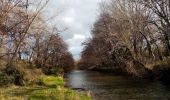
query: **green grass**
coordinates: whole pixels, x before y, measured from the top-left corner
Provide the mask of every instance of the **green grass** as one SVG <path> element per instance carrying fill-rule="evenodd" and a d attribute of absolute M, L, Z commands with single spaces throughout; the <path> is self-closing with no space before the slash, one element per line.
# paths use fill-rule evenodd
<path fill-rule="evenodd" d="M 51 76 L 41 76 L 39 79 L 42 84 L 44 85 L 40 86 L 37 85 L 33 86 L 15 86 L 13 85 L 5 87 L 1 87 L 0 90 L 0 100 L 92 100 L 90 96 L 86 96 L 88 95 L 85 93 L 78 93 L 78 92 L 64 87 L 64 82 L 63 78 L 59 77 Z"/>
<path fill-rule="evenodd" d="M 61 87 L 60 88 L 58 87 L 59 88 L 54 89 L 56 88 L 48 89 L 34 91 L 32 95 L 30 96 L 29 96 L 28 100 L 91 100 L 89 97 L 83 94 L 78 93 L 75 91 Z"/>
<path fill-rule="evenodd" d="M 51 87 L 64 86 L 65 83 L 62 77 L 48 76 L 41 76 L 39 80 L 42 84 L 46 86 Z"/>

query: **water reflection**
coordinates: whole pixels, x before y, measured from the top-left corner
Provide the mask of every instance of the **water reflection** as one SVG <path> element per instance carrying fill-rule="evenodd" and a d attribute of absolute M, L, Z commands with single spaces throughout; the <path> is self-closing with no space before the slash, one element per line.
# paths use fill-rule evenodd
<path fill-rule="evenodd" d="M 115 76 L 92 71 L 74 71 L 72 72 L 67 74 L 66 76 L 67 82 L 67 86 L 74 88 L 84 88 L 92 91 L 93 97 L 94 95 L 95 100 L 170 100 L 170 91 L 169 87 L 163 85 L 159 82 L 147 82 L 135 81 L 122 76 Z"/>
<path fill-rule="evenodd" d="M 67 76 L 68 82 L 67 83 L 69 84 L 66 84 L 70 87 L 76 88 L 80 88 L 84 87 L 84 85 L 85 83 L 83 82 L 88 82 L 86 80 L 87 76 L 86 78 L 86 72 L 84 71 L 72 71 L 74 72 L 70 72 Z"/>

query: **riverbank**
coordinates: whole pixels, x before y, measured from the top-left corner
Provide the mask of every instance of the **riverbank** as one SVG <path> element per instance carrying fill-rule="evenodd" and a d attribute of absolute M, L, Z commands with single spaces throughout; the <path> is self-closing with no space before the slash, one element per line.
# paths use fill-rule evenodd
<path fill-rule="evenodd" d="M 152 81 L 153 80 L 157 80 L 162 82 L 167 85 L 170 85 L 170 58 L 165 58 L 167 59 L 163 59 L 162 61 L 157 61 L 149 64 L 145 64 L 145 67 L 149 69 L 151 73 L 150 73 Z"/>
<path fill-rule="evenodd" d="M 0 100 L 92 100 L 90 96 L 86 96 L 88 95 L 82 93 L 78 93 L 78 92 L 65 87 L 64 86 L 65 82 L 63 78 L 62 77 L 52 76 L 41 76 L 38 81 L 37 84 L 25 86 L 21 86 L 11 85 L 0 87 Z"/>
<path fill-rule="evenodd" d="M 123 67 L 97 67 L 99 66 L 93 67 L 89 67 L 92 69 L 88 69 L 86 70 L 93 71 L 97 71 L 103 73 L 115 75 L 119 75 L 129 77 L 134 79 L 135 80 L 139 80 L 137 79 L 144 80 L 151 80 L 149 81 L 157 80 L 163 82 L 168 85 L 169 83 L 170 85 L 170 59 L 168 58 L 165 59 L 161 61 L 156 61 L 151 63 L 145 64 L 141 64 L 144 66 L 140 66 L 141 68 L 137 68 L 133 67 L 134 68 L 134 72 L 136 72 L 137 74 L 136 75 L 128 73 L 128 71 L 123 69 L 121 68 Z M 147 74 L 142 75 L 144 74 L 141 71 L 142 68 L 147 69 L 142 71 L 145 73 L 146 73 L 145 70 L 146 72 L 147 70 Z M 142 73 L 139 73 L 137 72 L 141 72 Z M 139 66 L 138 64 L 137 65 Z"/>

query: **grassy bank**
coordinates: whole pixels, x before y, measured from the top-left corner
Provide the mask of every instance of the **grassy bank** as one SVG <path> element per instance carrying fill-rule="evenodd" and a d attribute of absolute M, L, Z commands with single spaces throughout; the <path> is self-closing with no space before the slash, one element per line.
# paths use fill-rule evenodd
<path fill-rule="evenodd" d="M 149 69 L 152 70 L 161 70 L 170 69 L 170 58 L 166 58 L 166 59 L 161 60 L 163 61 L 156 61 L 152 63 L 144 65 Z"/>
<path fill-rule="evenodd" d="M 23 86 L 17 86 L 13 85 L 1 87 L 0 90 L 0 100 L 93 100 L 90 97 L 85 94 L 81 93 L 79 93 L 70 89 L 64 87 L 64 82 L 63 78 L 59 77 L 51 76 L 41 76 L 37 83 L 40 85 Z"/>

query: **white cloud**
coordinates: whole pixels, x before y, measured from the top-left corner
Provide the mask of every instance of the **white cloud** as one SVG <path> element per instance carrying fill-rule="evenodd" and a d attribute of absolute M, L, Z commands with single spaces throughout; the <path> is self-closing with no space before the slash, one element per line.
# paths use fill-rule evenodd
<path fill-rule="evenodd" d="M 63 38 L 69 46 L 69 51 L 73 54 L 76 59 L 79 58 L 80 54 L 81 50 L 82 52 L 83 47 L 81 44 L 88 38 L 92 35 L 90 35 L 90 30 L 92 26 L 95 21 L 98 14 L 99 14 L 98 10 L 99 6 L 99 3 L 105 0 L 51 0 L 49 7 L 51 11 L 49 12 L 58 13 L 57 11 L 61 11 L 61 12 L 55 21 L 57 25 L 60 29 L 68 28 L 68 30 L 61 33 L 61 34 Z"/>
<path fill-rule="evenodd" d="M 70 17 L 66 17 L 62 19 L 66 22 L 64 23 L 69 23 L 69 24 L 74 22 L 74 18 Z"/>
<path fill-rule="evenodd" d="M 74 34 L 73 38 L 71 38 L 67 40 L 66 41 L 67 45 L 68 43 L 70 47 L 69 50 L 72 50 L 72 48 L 80 46 L 82 46 L 82 41 L 83 43 L 86 39 L 87 38 L 83 35 L 79 34 Z"/>
<path fill-rule="evenodd" d="M 80 34 L 75 34 L 74 37 L 76 39 L 85 39 L 85 36 Z"/>

